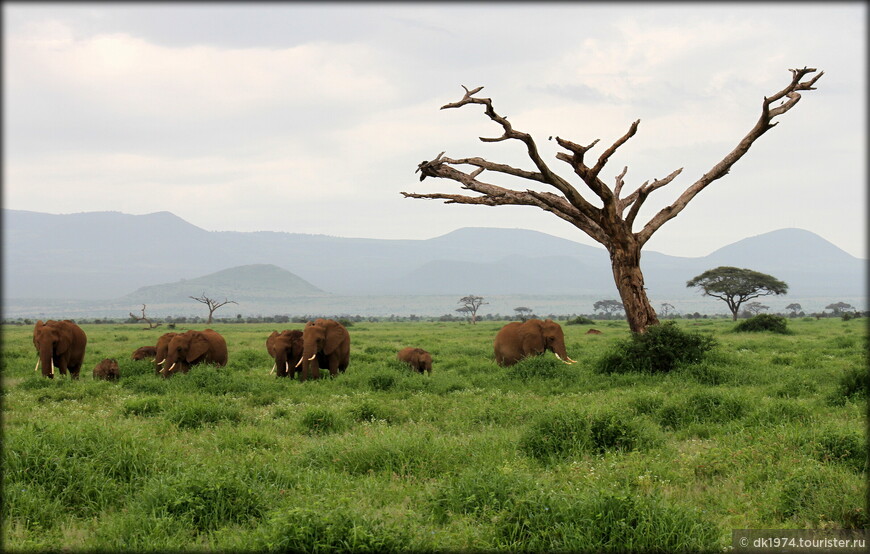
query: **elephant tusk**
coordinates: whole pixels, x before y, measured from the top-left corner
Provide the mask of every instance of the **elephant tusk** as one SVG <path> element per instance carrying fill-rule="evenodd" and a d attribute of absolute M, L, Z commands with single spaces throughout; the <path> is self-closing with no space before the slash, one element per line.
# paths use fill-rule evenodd
<path fill-rule="evenodd" d="M 290 370 L 289 361 L 285 361 L 285 372 L 289 373 Z"/>
<path fill-rule="evenodd" d="M 177 363 L 173 363 L 170 367 L 165 370 L 165 371 L 170 372 L 173 370 L 176 364 Z"/>
<path fill-rule="evenodd" d="M 40 361 L 41 361 L 38 357 L 34 371 L 38 371 L 39 365 L 40 367 Z"/>
<path fill-rule="evenodd" d="M 269 375 L 272 375 L 274 373 L 277 366 L 276 364 L 273 364 L 273 366 L 271 370 L 270 371 Z"/>
<path fill-rule="evenodd" d="M 570 362 L 565 361 L 559 354 L 554 352 L 555 355 L 559 360 L 568 365 L 570 365 Z"/>
<path fill-rule="evenodd" d="M 577 362 L 569 357 L 566 356 L 568 361 L 573 364 L 573 363 L 577 363 Z"/>
<path fill-rule="evenodd" d="M 51 375 L 54 376 L 54 367 L 55 367 L 53 363 L 53 358 L 51 361 Z"/>
<path fill-rule="evenodd" d="M 165 358 L 159 362 L 158 363 L 157 361 L 158 365 L 163 365 L 165 363 L 166 359 Z"/>
<path fill-rule="evenodd" d="M 316 357 L 316 353 L 314 354 L 307 360 L 311 361 L 315 359 Z"/>

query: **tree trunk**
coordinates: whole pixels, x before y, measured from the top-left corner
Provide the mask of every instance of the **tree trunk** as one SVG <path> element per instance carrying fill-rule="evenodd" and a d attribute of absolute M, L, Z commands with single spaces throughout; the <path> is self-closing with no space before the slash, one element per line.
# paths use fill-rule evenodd
<path fill-rule="evenodd" d="M 645 332 L 648 326 L 659 323 L 656 313 L 649 300 L 645 291 L 643 275 L 640 266 L 640 247 L 635 240 L 626 240 L 610 248 L 610 255 L 615 283 L 619 292 L 629 326 L 632 332 L 641 333 Z"/>

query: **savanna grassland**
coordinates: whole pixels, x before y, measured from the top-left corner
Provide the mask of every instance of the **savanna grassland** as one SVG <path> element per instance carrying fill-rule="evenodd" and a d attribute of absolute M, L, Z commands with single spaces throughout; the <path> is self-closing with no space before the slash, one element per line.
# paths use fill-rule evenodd
<path fill-rule="evenodd" d="M 791 334 L 735 333 L 729 320 L 679 321 L 680 328 L 713 336 L 718 344 L 706 360 L 663 374 L 597 373 L 596 362 L 613 344 L 629 335 L 625 322 L 595 322 L 602 335 L 585 335 L 589 326 L 563 324 L 569 355 L 580 363 L 565 366 L 549 354 L 502 369 L 493 362 L 492 339 L 503 323 L 358 323 L 351 326 L 351 362 L 345 375 L 303 383 L 268 375 L 272 362 L 264 346 L 269 332 L 302 325 L 215 324 L 229 343 L 229 364 L 224 368 L 201 366 L 167 380 L 154 376 L 152 361 L 131 361 L 132 350 L 155 341 L 165 329 L 143 330 L 140 325 L 82 325 L 90 340 L 80 381 L 36 375 L 31 326 L 3 326 L 3 538 L 5 551 L 85 550 L 126 551 L 720 551 L 731 546 L 731 529 L 866 528 L 866 395 L 859 380 L 867 368 L 867 319 L 789 320 Z M 414 374 L 394 359 L 403 346 L 425 347 L 435 358 L 432 376 Z M 93 381 L 89 371 L 104 357 L 117 358 L 121 368 L 120 382 Z"/>

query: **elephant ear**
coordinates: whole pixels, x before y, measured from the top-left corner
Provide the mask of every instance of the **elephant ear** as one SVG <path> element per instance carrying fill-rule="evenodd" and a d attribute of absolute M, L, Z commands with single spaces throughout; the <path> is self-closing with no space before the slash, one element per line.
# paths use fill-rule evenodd
<path fill-rule="evenodd" d="M 191 363 L 206 353 L 209 348 L 209 343 L 201 334 L 197 333 L 191 340 L 189 346 L 186 358 L 187 363 Z"/>
<path fill-rule="evenodd" d="M 274 340 L 278 335 L 277 331 L 273 331 L 267 339 L 266 342 L 267 349 L 269 354 L 273 357 L 275 356 L 275 349 L 273 345 Z"/>
<path fill-rule="evenodd" d="M 330 354 L 336 350 L 344 337 L 344 333 L 342 333 L 342 326 L 338 323 L 333 321 L 326 324 L 325 340 L 322 349 L 325 354 Z"/>
<path fill-rule="evenodd" d="M 63 354 L 70 348 L 72 341 L 72 331 L 65 326 L 61 328 L 54 327 L 53 331 L 55 332 L 58 339 L 55 345 L 54 350 L 55 354 Z"/>
<path fill-rule="evenodd" d="M 539 320 L 530 320 L 523 324 L 521 332 L 521 338 L 523 347 L 526 352 L 542 352 L 544 348 L 543 326 Z"/>

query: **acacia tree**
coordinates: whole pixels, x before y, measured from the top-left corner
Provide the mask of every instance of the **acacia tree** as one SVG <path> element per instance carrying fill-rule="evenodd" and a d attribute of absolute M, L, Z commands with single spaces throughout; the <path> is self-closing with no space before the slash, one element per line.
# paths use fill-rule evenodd
<path fill-rule="evenodd" d="M 575 226 L 605 247 L 609 253 L 615 283 L 625 308 L 626 316 L 632 332 L 644 332 L 648 326 L 658 323 L 658 318 L 648 299 L 640 266 L 641 249 L 663 224 L 677 216 L 700 191 L 729 172 L 730 168 L 745 154 L 757 139 L 777 124 L 773 119 L 791 109 L 801 98 L 799 91 L 815 90 L 814 85 L 824 72 L 805 67 L 791 70 L 792 80 L 783 89 L 763 99 L 760 117 L 751 129 L 725 157 L 686 188 L 674 202 L 661 209 L 636 231 L 634 229 L 638 213 L 650 194 L 673 181 L 682 172 L 681 168 L 660 179 L 647 180 L 628 195 L 623 195 L 627 166 L 616 176 L 613 188 L 602 182 L 601 173 L 611 156 L 637 132 L 640 120 L 633 121 L 626 133 L 600 154 L 597 160 L 590 162 L 584 158 L 600 139 L 584 146 L 556 136 L 555 141 L 568 152 L 559 152 L 555 158 L 566 163 L 592 194 L 592 202 L 564 178 L 556 174 L 544 161 L 532 136 L 515 128 L 506 118 L 496 112 L 490 98 L 475 97 L 484 87 L 471 90 L 464 86 L 466 93 L 459 101 L 444 105 L 440 109 L 457 108 L 471 104 L 483 104 L 485 115 L 504 129 L 501 136 L 492 138 L 480 137 L 482 142 L 499 142 L 513 139 L 522 142 L 535 169 L 527 170 L 477 157 L 452 159 L 441 153 L 433 160 L 421 162 L 418 166 L 421 181 L 430 176 L 454 181 L 481 196 L 438 193 L 421 194 L 401 192 L 406 198 L 441 199 L 448 203 L 485 205 L 489 206 L 512 205 L 534 206 L 552 213 Z M 510 189 L 479 179 L 484 171 L 516 177 L 549 186 L 559 192 Z M 476 169 L 462 171 L 457 166 L 470 166 Z"/>
<path fill-rule="evenodd" d="M 211 324 L 213 321 L 213 314 L 218 308 L 223 306 L 229 303 L 238 304 L 234 301 L 230 301 L 225 298 L 224 302 L 219 302 L 213 299 L 208 297 L 204 293 L 199 297 L 190 296 L 188 297 L 198 302 L 206 304 L 209 310 L 209 314 L 207 324 Z"/>
<path fill-rule="evenodd" d="M 514 308 L 514 310 L 517 314 L 521 321 L 525 322 L 532 313 L 533 311 L 532 309 L 527 307 L 522 306 Z"/>
<path fill-rule="evenodd" d="M 608 318 L 616 312 L 619 311 L 624 311 L 625 309 L 624 305 L 620 302 L 616 300 L 600 300 L 595 302 L 593 306 L 593 310 L 598 311 L 604 312 Z"/>
<path fill-rule="evenodd" d="M 489 303 L 482 301 L 485 299 L 481 296 L 469 295 L 460 299 L 459 303 L 463 305 L 462 307 L 457 309 L 456 311 L 470 314 L 470 320 L 472 324 L 476 324 L 476 313 L 480 306 Z"/>
<path fill-rule="evenodd" d="M 778 295 L 787 293 L 788 285 L 772 276 L 749 269 L 744 269 L 728 266 L 722 266 L 706 271 L 685 283 L 687 287 L 699 287 L 705 296 L 709 296 L 725 301 L 733 315 L 733 321 L 737 320 L 740 307 L 745 301 L 772 294 Z"/>
<path fill-rule="evenodd" d="M 745 309 L 754 316 L 758 315 L 762 311 L 769 309 L 769 306 L 764 305 L 760 302 L 755 301 L 750 303 L 746 304 Z"/>
<path fill-rule="evenodd" d="M 786 305 L 786 309 L 792 311 L 791 316 L 793 317 L 797 317 L 798 313 L 802 310 L 802 306 L 798 303 L 792 303 L 787 306 Z"/>

